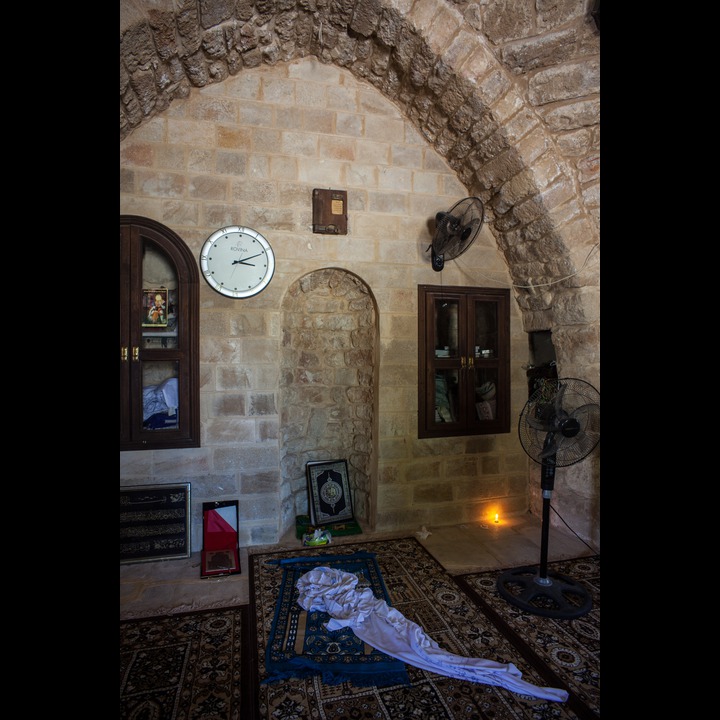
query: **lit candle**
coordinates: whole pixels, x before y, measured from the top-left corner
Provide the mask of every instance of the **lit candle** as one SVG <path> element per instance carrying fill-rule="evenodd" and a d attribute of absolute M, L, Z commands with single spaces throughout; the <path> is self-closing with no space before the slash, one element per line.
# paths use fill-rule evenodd
<path fill-rule="evenodd" d="M 497 523 L 499 523 L 499 516 L 496 512 L 494 522 Z"/>

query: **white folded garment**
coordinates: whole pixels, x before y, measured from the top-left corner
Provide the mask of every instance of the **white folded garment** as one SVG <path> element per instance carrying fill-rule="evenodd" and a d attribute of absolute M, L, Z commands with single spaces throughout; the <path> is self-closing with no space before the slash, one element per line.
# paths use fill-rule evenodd
<path fill-rule="evenodd" d="M 568 699 L 568 692 L 561 689 L 536 686 L 521 679 L 522 674 L 513 663 L 505 664 L 485 659 L 460 656 L 441 649 L 436 642 L 427 636 L 420 626 L 404 617 L 401 613 L 374 596 L 371 589 L 356 590 L 358 579 L 355 575 L 327 567 L 318 567 L 302 575 L 297 582 L 299 593 L 298 603 L 306 610 L 326 611 L 332 618 L 327 624 L 329 631 L 349 626 L 360 639 L 379 650 L 416 667 L 458 679 L 503 687 L 513 692 L 546 700 L 562 702 Z"/>

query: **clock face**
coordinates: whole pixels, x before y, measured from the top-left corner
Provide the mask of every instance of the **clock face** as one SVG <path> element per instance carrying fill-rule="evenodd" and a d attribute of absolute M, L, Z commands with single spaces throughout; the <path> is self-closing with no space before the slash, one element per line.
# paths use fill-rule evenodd
<path fill-rule="evenodd" d="M 202 273 L 209 285 L 219 293 L 232 298 L 246 298 L 257 294 L 267 286 L 273 275 L 275 267 L 274 253 L 267 240 L 255 230 L 240 226 L 230 226 L 216 231 L 204 243 L 200 257 L 200 266 Z"/>

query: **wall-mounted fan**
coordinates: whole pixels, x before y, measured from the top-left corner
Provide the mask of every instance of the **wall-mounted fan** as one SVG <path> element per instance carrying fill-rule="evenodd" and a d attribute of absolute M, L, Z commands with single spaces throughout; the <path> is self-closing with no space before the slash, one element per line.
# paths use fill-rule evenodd
<path fill-rule="evenodd" d="M 573 378 L 541 379 L 540 385 L 529 398 L 521 413 L 518 428 L 520 441 L 526 453 L 536 462 L 541 463 L 541 484 L 543 501 L 540 566 L 514 568 L 501 574 L 497 581 L 498 592 L 510 603 L 538 615 L 561 618 L 577 618 L 589 612 L 592 606 L 592 599 L 584 587 L 570 578 L 547 570 L 550 499 L 553 491 L 556 467 L 564 467 L 580 462 L 589 455 L 600 441 L 600 415 L 599 392 L 587 382 Z"/>
<path fill-rule="evenodd" d="M 437 212 L 436 217 L 436 227 L 432 243 L 428 249 L 432 249 L 432 269 L 438 272 L 442 270 L 446 261 L 457 258 L 468 249 L 479 233 L 484 221 L 484 207 L 482 201 L 476 197 L 468 197 L 459 201 L 446 212 Z"/>

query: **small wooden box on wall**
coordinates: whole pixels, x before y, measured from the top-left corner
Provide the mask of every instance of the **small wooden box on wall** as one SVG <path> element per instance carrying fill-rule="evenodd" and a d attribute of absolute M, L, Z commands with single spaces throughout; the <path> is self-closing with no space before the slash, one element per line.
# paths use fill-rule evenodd
<path fill-rule="evenodd" d="M 347 191 L 342 190 L 322 189 L 315 188 L 313 192 L 313 233 L 347 235 Z"/>

